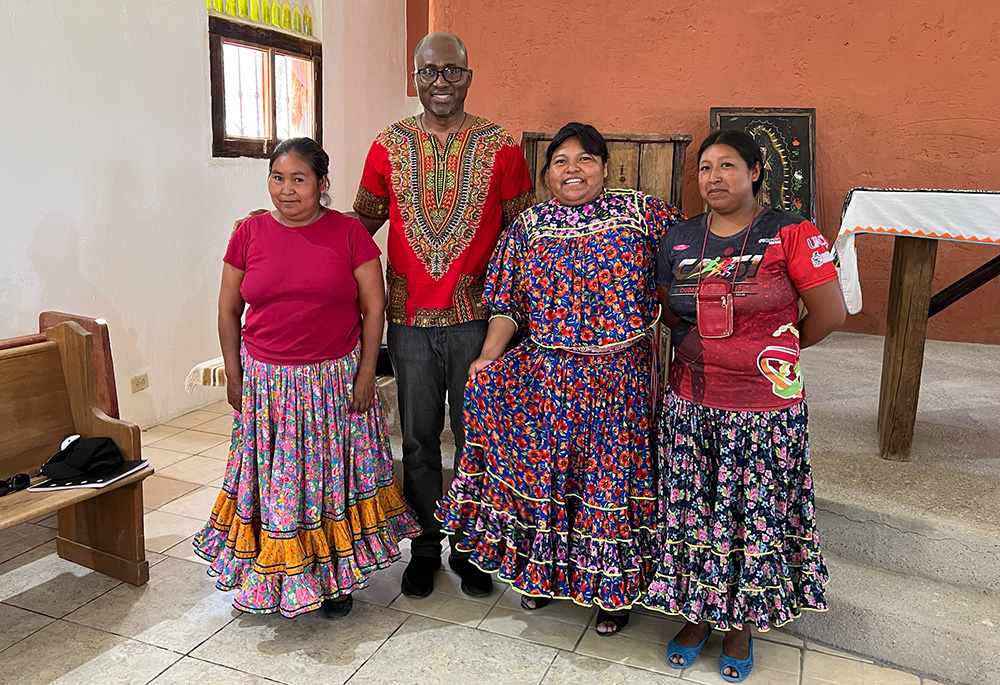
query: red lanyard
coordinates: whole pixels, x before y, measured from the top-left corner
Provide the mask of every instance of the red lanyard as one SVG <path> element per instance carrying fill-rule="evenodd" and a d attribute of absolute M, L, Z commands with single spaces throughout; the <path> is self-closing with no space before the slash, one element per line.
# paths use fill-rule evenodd
<path fill-rule="evenodd" d="M 758 206 L 746 228 L 746 233 L 739 257 L 733 270 L 731 287 L 735 292 L 735 285 L 740 264 L 744 255 L 745 249 L 753 222 L 761 210 L 761 206 Z M 706 220 L 706 231 L 701 256 L 698 267 L 698 277 L 697 288 L 701 285 L 704 268 L 703 266 L 708 237 L 710 232 L 712 213 L 710 212 Z"/>

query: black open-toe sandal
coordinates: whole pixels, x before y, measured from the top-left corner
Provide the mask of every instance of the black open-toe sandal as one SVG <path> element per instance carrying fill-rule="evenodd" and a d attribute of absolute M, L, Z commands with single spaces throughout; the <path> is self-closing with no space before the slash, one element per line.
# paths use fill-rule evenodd
<path fill-rule="evenodd" d="M 353 598 L 351 594 L 345 597 L 336 599 L 325 599 L 322 603 L 322 608 L 326 617 L 333 620 L 341 619 L 347 616 L 350 612 L 353 606 Z"/>
<path fill-rule="evenodd" d="M 543 608 L 553 600 L 549 597 L 529 596 L 521 595 L 520 607 L 528 611 L 534 611 Z M 534 601 L 534 606 L 530 606 L 525 603 L 529 600 Z"/>
<path fill-rule="evenodd" d="M 626 610 L 624 614 L 620 615 L 613 614 L 603 609 L 599 608 L 595 625 L 595 631 L 600 636 L 609 636 L 617 634 L 623 628 L 628 624 L 630 617 L 630 612 Z M 614 629 L 606 632 L 602 632 L 596 629 L 598 625 L 608 622 L 614 624 Z"/>

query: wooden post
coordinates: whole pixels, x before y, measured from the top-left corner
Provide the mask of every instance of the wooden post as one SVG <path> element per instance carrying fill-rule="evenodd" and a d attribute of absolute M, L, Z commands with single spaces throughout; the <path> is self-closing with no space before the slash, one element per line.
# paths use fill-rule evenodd
<path fill-rule="evenodd" d="M 882 458 L 904 462 L 910 458 L 918 400 L 932 282 L 936 256 L 937 241 L 930 239 L 896 236 L 891 271 L 878 418 L 879 448 Z"/>

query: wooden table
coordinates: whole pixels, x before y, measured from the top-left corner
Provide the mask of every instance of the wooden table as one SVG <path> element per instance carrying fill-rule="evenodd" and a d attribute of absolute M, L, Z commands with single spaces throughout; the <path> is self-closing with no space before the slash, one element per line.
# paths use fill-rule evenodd
<path fill-rule="evenodd" d="M 910 458 L 916 416 L 928 319 L 1000 274 L 1000 256 L 994 258 L 933 296 L 931 291 L 938 240 L 973 242 L 1000 246 L 1000 192 L 974 191 L 910 190 L 855 188 L 849 192 L 845 201 L 841 227 L 835 244 L 841 281 L 849 313 L 854 314 L 861 310 L 861 295 L 854 241 L 856 234 L 870 233 L 894 236 L 878 416 L 879 452 L 884 459 L 904 461 Z"/>

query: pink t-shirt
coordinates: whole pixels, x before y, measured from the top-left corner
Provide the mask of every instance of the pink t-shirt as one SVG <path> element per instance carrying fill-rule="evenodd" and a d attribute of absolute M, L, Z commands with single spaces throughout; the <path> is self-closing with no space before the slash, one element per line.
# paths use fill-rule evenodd
<path fill-rule="evenodd" d="M 240 291 L 248 306 L 242 333 L 247 352 L 253 359 L 269 364 L 292 365 L 312 364 L 345 356 L 353 350 L 360 336 L 361 316 L 357 285 L 353 273 L 358 266 L 380 256 L 380 250 L 358 220 L 331 209 L 314 223 L 300 227 L 286 227 L 266 213 L 247 220 L 232 235 L 224 259 L 226 263 L 245 272 Z"/>

